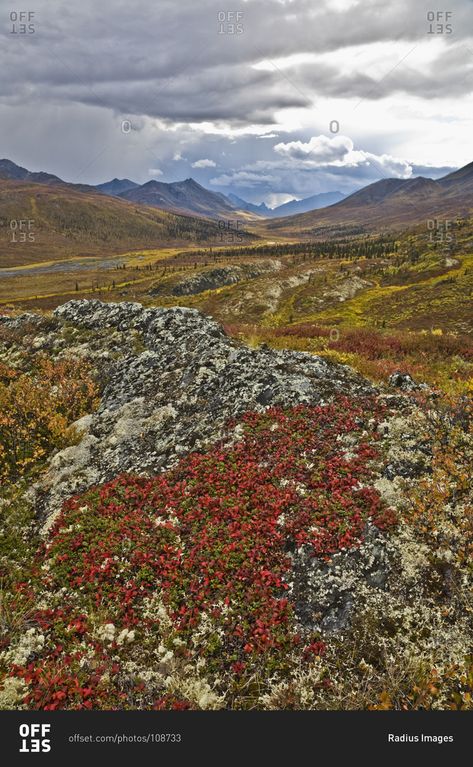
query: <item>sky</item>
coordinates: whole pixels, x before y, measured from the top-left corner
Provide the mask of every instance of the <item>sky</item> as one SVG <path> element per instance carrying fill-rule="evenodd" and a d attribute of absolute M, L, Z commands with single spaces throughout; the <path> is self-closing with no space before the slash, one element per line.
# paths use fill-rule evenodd
<path fill-rule="evenodd" d="M 168 182 L 192 177 L 208 189 L 271 205 L 336 190 L 346 194 L 384 177 L 440 176 L 473 160 L 473 108 L 473 0 L 421 0 L 132 0 L 38 0 L 21 15 L 8 0 L 0 0 L 0 155 L 34 171 L 45 170 L 71 182 L 97 184 L 118 176 L 143 183 L 153 179 Z"/>

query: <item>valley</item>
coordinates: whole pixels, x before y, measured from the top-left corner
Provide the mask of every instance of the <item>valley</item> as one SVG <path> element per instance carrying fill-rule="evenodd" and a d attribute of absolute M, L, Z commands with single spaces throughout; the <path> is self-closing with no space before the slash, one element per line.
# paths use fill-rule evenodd
<path fill-rule="evenodd" d="M 471 252 L 472 226 L 464 222 L 452 230 L 452 240 L 431 243 L 428 231 L 386 236 L 361 236 L 317 242 L 316 246 L 297 242 L 259 243 L 250 246 L 176 247 L 118 252 L 113 257 L 93 256 L 27 264 L 0 270 L 0 301 L 4 311 L 37 310 L 48 311 L 70 299 L 97 298 L 103 301 L 138 301 L 148 307 L 185 306 L 196 308 L 223 323 L 233 335 L 258 343 L 328 354 L 333 358 L 353 364 L 365 373 L 372 372 L 386 378 L 393 365 L 373 365 L 373 361 L 363 360 L 363 348 L 351 348 L 346 338 L 370 332 L 382 347 L 385 338 L 406 336 L 412 340 L 413 347 L 409 366 L 410 373 L 424 375 L 433 383 L 442 357 L 429 360 L 421 349 L 427 346 L 447 349 L 449 337 L 464 338 L 465 350 L 448 362 L 444 359 L 443 380 L 453 389 L 462 387 L 471 377 L 472 372 L 468 338 L 473 331 L 473 256 Z M 420 359 L 415 359 L 416 342 L 419 346 Z"/>

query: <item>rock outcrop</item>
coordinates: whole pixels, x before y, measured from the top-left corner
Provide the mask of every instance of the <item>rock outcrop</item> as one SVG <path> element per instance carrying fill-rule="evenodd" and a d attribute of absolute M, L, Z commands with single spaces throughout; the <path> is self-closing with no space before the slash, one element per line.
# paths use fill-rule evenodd
<path fill-rule="evenodd" d="M 372 386 L 349 368 L 306 353 L 247 348 L 239 345 L 225 335 L 220 326 L 197 311 L 188 308 L 146 309 L 135 303 L 108 304 L 97 301 L 80 300 L 69 302 L 55 310 L 56 327 L 34 341 L 38 349 L 59 345 L 60 354 L 89 357 L 100 367 L 103 391 L 99 410 L 75 424 L 83 432 L 79 443 L 56 454 L 38 492 L 38 505 L 45 517 L 59 509 L 64 499 L 95 484 L 105 482 L 121 472 L 155 473 L 174 464 L 181 455 L 220 439 L 228 421 L 250 410 L 260 411 L 271 405 L 289 406 L 327 401 L 337 394 L 356 396 L 373 392 Z M 65 333 L 68 339 L 67 345 L 60 342 Z"/>
<path fill-rule="evenodd" d="M 166 283 L 153 288 L 149 291 L 150 295 L 160 295 L 170 292 L 173 296 L 195 295 L 202 292 L 236 284 L 243 281 L 255 279 L 264 275 L 280 271 L 283 267 L 280 261 L 273 261 L 237 266 L 228 266 L 209 269 L 181 279 L 169 289 Z"/>

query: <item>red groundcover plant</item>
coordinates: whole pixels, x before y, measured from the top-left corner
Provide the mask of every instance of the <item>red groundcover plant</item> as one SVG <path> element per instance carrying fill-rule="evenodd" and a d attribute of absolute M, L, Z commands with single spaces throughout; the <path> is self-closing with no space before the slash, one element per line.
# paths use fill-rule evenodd
<path fill-rule="evenodd" d="M 185 663 L 205 662 L 207 671 L 225 687 L 234 686 L 257 670 L 260 675 L 284 672 L 285 666 L 323 655 L 325 647 L 319 636 L 306 634 L 297 627 L 289 592 L 291 553 L 305 543 L 314 555 L 327 561 L 339 550 L 358 546 L 368 521 L 384 530 L 395 523 L 393 512 L 383 504 L 377 491 L 369 483 L 377 453 L 372 418 L 381 417 L 380 406 L 371 398 L 356 405 L 343 398 L 332 404 L 316 407 L 301 406 L 288 410 L 273 408 L 262 414 L 247 413 L 234 438 L 204 454 L 193 453 L 171 470 L 153 478 L 123 475 L 66 503 L 38 557 L 32 581 L 21 585 L 21 594 L 34 592 L 42 604 L 33 617 L 45 643 L 29 663 L 13 665 L 11 673 L 27 682 L 26 706 L 37 708 L 115 708 L 144 706 L 186 708 L 192 703 L 171 693 L 146 698 L 146 681 L 124 674 L 130 660 L 151 667 L 156 646 L 164 643 Z M 157 594 L 165 611 L 150 614 L 149 604 Z M 203 616 L 212 623 L 212 632 L 202 635 Z M 109 636 L 105 639 L 99 628 L 108 625 Z M 233 423 L 228 436 L 235 435 Z M 350 437 L 348 449 L 343 437 Z"/>

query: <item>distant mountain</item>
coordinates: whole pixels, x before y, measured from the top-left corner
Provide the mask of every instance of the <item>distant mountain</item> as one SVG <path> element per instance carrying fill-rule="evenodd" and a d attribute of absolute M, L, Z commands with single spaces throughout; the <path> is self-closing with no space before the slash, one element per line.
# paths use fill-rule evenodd
<path fill-rule="evenodd" d="M 60 178 L 52 174 L 41 172 L 31 172 L 25 168 L 22 167 L 7 159 L 0 159 L 0 178 L 14 180 L 27 180 L 36 183 L 43 183 L 47 184 L 52 183 L 64 183 Z"/>
<path fill-rule="evenodd" d="M 96 187 L 67 183 L 55 175 L 43 172 L 32 172 L 4 158 L 0 163 L 0 190 L 5 192 L 5 185 L 11 184 L 36 187 L 35 198 L 39 189 L 63 190 L 64 196 L 58 196 L 57 204 L 67 207 L 70 193 L 87 195 L 86 208 L 94 199 L 94 204 L 108 196 L 121 203 L 134 203 L 123 212 L 126 218 L 132 209 L 137 214 L 136 205 L 146 206 L 148 220 L 152 209 L 189 217 L 234 220 L 237 216 L 245 222 L 245 228 L 255 226 L 259 234 L 287 237 L 326 237 L 338 233 L 351 233 L 404 227 L 418 223 L 425 225 L 428 220 L 441 216 L 445 218 L 470 216 L 472 211 L 473 179 L 473 162 L 436 180 L 420 176 L 408 179 L 386 178 L 373 183 L 344 198 L 340 192 L 317 194 L 299 201 L 293 200 L 270 210 L 265 204 L 254 205 L 233 194 L 228 196 L 208 190 L 191 178 L 178 182 L 166 183 L 152 180 L 140 186 L 131 180 L 115 178 Z M 89 225 L 99 239 L 112 241 L 115 237 L 109 233 L 101 238 L 98 222 L 100 212 L 98 207 L 95 220 L 91 204 L 87 214 L 91 221 Z M 130 234 L 135 228 L 130 225 Z"/>
<path fill-rule="evenodd" d="M 304 199 L 300 200 L 293 199 L 288 202 L 273 208 L 269 208 L 264 202 L 258 205 L 246 201 L 232 193 L 227 195 L 228 199 L 239 209 L 269 218 L 279 217 L 301 213 L 331 205 L 344 199 L 345 195 L 337 191 L 336 192 L 320 193 Z"/>
<path fill-rule="evenodd" d="M 294 200 L 272 209 L 264 203 L 257 205 L 246 201 L 234 194 L 225 195 L 208 190 L 191 178 L 178 182 L 165 183 L 153 180 L 141 185 L 129 179 L 120 179 L 116 177 L 109 181 L 93 186 L 66 182 L 57 176 L 44 172 L 32 172 L 4 158 L 0 163 L 0 179 L 5 179 L 42 184 L 62 186 L 89 193 L 94 192 L 108 195 L 141 204 L 180 214 L 212 218 L 223 218 L 233 216 L 238 212 L 248 213 L 248 221 L 255 220 L 253 216 L 269 218 L 291 215 L 327 206 L 339 201 L 344 196 L 339 192 L 334 192 L 315 195 L 300 201 Z"/>
<path fill-rule="evenodd" d="M 344 201 L 352 205 L 362 205 L 380 202 L 403 187 L 406 182 L 402 179 L 391 178 L 387 178 L 371 184 L 346 197 Z"/>
<path fill-rule="evenodd" d="M 321 193 L 299 200 L 292 200 L 277 207 L 271 210 L 269 215 L 272 217 L 278 217 L 302 213 L 329 206 L 338 202 L 345 198 L 345 195 L 337 191 L 333 192 Z"/>
<path fill-rule="evenodd" d="M 473 161 L 465 166 L 437 180 L 437 184 L 444 189 L 448 191 L 462 189 L 464 193 L 473 193 Z"/>
<path fill-rule="evenodd" d="M 140 186 L 124 192 L 119 195 L 120 198 L 170 211 L 213 218 L 219 218 L 235 214 L 236 207 L 222 194 L 213 192 L 200 185 L 192 177 L 183 181 L 168 183 L 152 180 Z"/>
<path fill-rule="evenodd" d="M 436 193 L 439 189 L 437 181 L 422 177 L 418 177 L 411 179 L 399 179 L 391 178 L 385 179 L 375 182 L 344 198 L 346 203 L 351 207 L 361 205 L 378 204 L 389 198 L 395 198 L 400 195 L 404 196 L 408 195 L 411 196 L 416 195 L 423 197 Z"/>
<path fill-rule="evenodd" d="M 58 186 L 62 186 L 72 188 L 78 191 L 85 191 L 89 193 L 97 191 L 92 185 L 69 183 L 64 181 L 56 175 L 48 173 L 42 171 L 38 172 L 32 172 L 22 167 L 7 159 L 0 159 L 0 179 L 5 179 L 15 181 L 26 181 L 31 183 Z"/>
<path fill-rule="evenodd" d="M 166 183 L 152 180 L 142 185 L 137 184 L 129 179 L 116 179 L 94 186 L 69 183 L 54 175 L 42 172 L 32 172 L 5 158 L 0 163 L 0 179 L 63 187 L 87 193 L 104 194 L 143 205 L 154 207 L 177 214 L 210 218 L 224 218 L 234 215 L 239 208 L 223 195 L 206 189 L 191 178 L 178 182 Z"/>
<path fill-rule="evenodd" d="M 449 218 L 470 216 L 473 208 L 473 162 L 437 180 L 421 177 L 406 179 L 383 179 L 367 186 L 331 206 L 292 216 L 264 222 L 264 228 L 270 233 L 291 236 L 328 236 L 336 231 L 340 233 L 357 230 L 361 232 L 376 229 L 393 229 L 412 224 L 427 224 L 428 220 L 440 217 Z"/>
<path fill-rule="evenodd" d="M 113 196 L 118 196 L 123 193 L 138 187 L 138 184 L 128 179 L 122 179 L 114 178 L 113 180 L 96 185 L 95 188 L 100 191 L 106 194 Z"/>
<path fill-rule="evenodd" d="M 264 216 L 270 216 L 272 212 L 270 208 L 266 206 L 264 202 L 258 205 L 246 201 L 231 192 L 227 197 L 235 207 L 241 210 L 253 213 Z"/>

